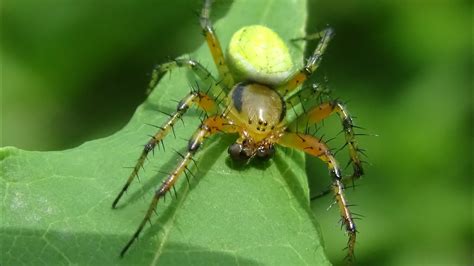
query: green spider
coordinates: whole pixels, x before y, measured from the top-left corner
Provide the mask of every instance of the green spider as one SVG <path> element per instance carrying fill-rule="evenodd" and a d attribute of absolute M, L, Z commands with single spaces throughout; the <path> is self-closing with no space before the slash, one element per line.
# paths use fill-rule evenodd
<path fill-rule="evenodd" d="M 176 110 L 160 128 L 158 132 L 147 142 L 136 164 L 122 189 L 113 202 L 112 207 L 115 208 L 120 199 L 142 167 L 148 155 L 164 138 L 176 123 L 193 104 L 206 113 L 206 117 L 189 140 L 186 153 L 182 155 L 182 159 L 176 167 L 156 191 L 146 214 L 135 233 L 120 253 L 122 257 L 137 238 L 154 211 L 158 202 L 174 185 L 180 175 L 184 172 L 205 139 L 215 133 L 237 134 L 239 138 L 227 149 L 232 160 L 249 160 L 253 158 L 270 159 L 275 152 L 275 144 L 303 151 L 322 160 L 326 163 L 333 181 L 331 188 L 339 208 L 343 224 L 348 235 L 348 259 L 353 261 L 356 238 L 356 226 L 344 194 L 344 183 L 348 178 L 343 177 L 339 164 L 326 144 L 319 138 L 298 132 L 298 125 L 314 125 L 334 113 L 340 117 L 353 169 L 350 179 L 359 178 L 363 173 L 362 163 L 358 155 L 359 150 L 355 137 L 353 122 L 346 108 L 340 101 L 332 100 L 315 105 L 294 119 L 290 119 L 287 113 L 287 106 L 294 108 L 302 108 L 302 102 L 309 98 L 318 97 L 321 91 L 314 87 L 305 88 L 301 85 L 319 66 L 327 46 L 333 35 L 333 31 L 330 27 L 319 33 L 320 41 L 312 55 L 308 58 L 305 65 L 297 71 L 293 71 L 293 63 L 287 47 L 280 37 L 272 30 L 264 26 L 254 25 L 244 27 L 237 31 L 232 37 L 225 57 L 209 18 L 211 9 L 212 0 L 205 0 L 200 19 L 201 27 L 219 74 L 219 79 L 215 78 L 209 71 L 196 61 L 188 59 L 177 59 L 158 66 L 153 72 L 149 88 L 155 87 L 162 75 L 173 68 L 186 67 L 190 69 L 202 80 L 212 84 L 208 92 L 192 91 L 179 102 Z"/>

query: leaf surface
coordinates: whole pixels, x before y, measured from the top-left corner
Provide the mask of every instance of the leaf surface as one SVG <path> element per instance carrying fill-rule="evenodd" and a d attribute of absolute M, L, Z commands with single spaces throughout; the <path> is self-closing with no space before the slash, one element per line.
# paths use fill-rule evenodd
<path fill-rule="evenodd" d="M 107 265 L 112 264 L 189 265 L 231 265 L 254 264 L 285 265 L 329 265 L 320 240 L 317 224 L 309 207 L 307 182 L 304 167 L 304 155 L 290 150 L 278 149 L 275 158 L 267 163 L 253 163 L 247 166 L 237 164 L 229 160 L 226 149 L 236 136 L 216 136 L 209 139 L 198 154 L 194 175 L 189 184 L 182 176 L 176 187 L 177 195 L 160 202 L 155 217 L 123 259 L 119 258 L 119 252 L 134 232 L 145 213 L 154 191 L 164 177 L 163 172 L 171 171 L 180 158 L 173 150 L 183 150 L 189 138 L 199 124 L 198 113 L 191 110 L 184 120 L 184 125 L 178 123 L 175 128 L 176 138 L 171 135 L 165 140 L 165 150 L 155 150 L 140 175 L 140 181 L 135 181 L 116 209 L 111 209 L 112 202 L 131 170 L 123 167 L 133 165 L 148 138 L 156 129 L 146 123 L 160 125 L 167 117 L 156 110 L 172 113 L 176 104 L 173 100 L 179 100 L 186 94 L 196 78 L 186 70 L 177 70 L 163 78 L 145 103 L 140 106 L 129 123 L 120 131 L 109 137 L 88 142 L 76 148 L 64 151 L 36 152 L 7 147 L 0 149 L 1 169 L 1 265 L 54 264 Z M 224 17 L 215 24 L 223 48 L 234 32 L 244 25 L 263 24 L 272 28 L 286 40 L 304 35 L 306 1 L 248 1 L 234 2 Z M 215 72 L 207 47 L 203 45 L 190 56 Z M 296 62 L 302 63 L 302 46 L 288 45 Z"/>

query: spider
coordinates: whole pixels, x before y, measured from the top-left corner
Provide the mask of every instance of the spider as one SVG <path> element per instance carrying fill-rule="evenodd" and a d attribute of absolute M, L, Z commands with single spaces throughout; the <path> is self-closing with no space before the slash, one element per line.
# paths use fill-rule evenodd
<path fill-rule="evenodd" d="M 305 100 L 317 97 L 322 93 L 317 86 L 303 87 L 302 85 L 319 67 L 324 53 L 333 35 L 333 29 L 327 28 L 318 34 L 320 40 L 315 50 L 299 70 L 293 71 L 293 63 L 287 47 L 280 37 L 272 30 L 264 26 L 254 25 L 244 27 L 233 34 L 225 57 L 213 28 L 210 18 L 212 0 L 205 0 L 199 19 L 203 34 L 218 70 L 219 79 L 215 78 L 208 70 L 199 63 L 190 59 L 177 59 L 157 66 L 153 72 L 149 87 L 153 88 L 163 74 L 175 68 L 190 68 L 201 80 L 212 83 L 208 91 L 193 90 L 178 103 L 176 110 L 144 146 L 142 153 L 122 189 L 113 202 L 112 208 L 116 208 L 117 204 L 132 182 L 136 178 L 148 155 L 168 134 L 177 120 L 181 118 L 191 106 L 195 106 L 205 112 L 206 117 L 190 139 L 180 162 L 157 189 L 146 213 L 138 228 L 119 254 L 123 256 L 138 237 L 154 211 L 159 201 L 174 185 L 180 176 L 185 171 L 206 138 L 217 133 L 238 134 L 236 141 L 228 147 L 228 152 L 232 160 L 248 161 L 254 158 L 268 160 L 276 153 L 275 145 L 296 149 L 318 158 L 327 164 L 332 180 L 331 188 L 340 211 L 342 222 L 348 235 L 348 259 L 353 260 L 356 239 L 356 226 L 344 193 L 345 181 L 360 177 L 363 173 L 362 162 L 358 156 L 359 150 L 355 137 L 353 121 L 345 106 L 339 100 L 330 100 L 314 104 L 309 108 L 302 106 Z M 315 124 L 335 113 L 340 117 L 347 147 L 353 168 L 353 175 L 344 178 L 340 167 L 333 154 L 323 140 L 307 133 L 298 132 L 301 125 L 309 126 Z M 287 106 L 303 109 L 302 114 L 294 118 L 287 114 Z"/>

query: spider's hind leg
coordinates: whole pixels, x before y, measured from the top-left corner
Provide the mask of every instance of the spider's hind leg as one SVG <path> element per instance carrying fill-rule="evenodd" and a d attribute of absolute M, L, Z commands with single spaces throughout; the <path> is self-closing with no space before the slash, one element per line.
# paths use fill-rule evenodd
<path fill-rule="evenodd" d="M 158 65 L 154 68 L 152 72 L 151 79 L 148 86 L 147 93 L 148 95 L 152 91 L 164 74 L 176 68 L 181 68 L 185 67 L 191 70 L 198 76 L 200 80 L 206 83 L 209 83 L 211 87 L 209 92 L 215 97 L 219 97 L 223 92 L 227 92 L 227 88 L 220 86 L 214 76 L 201 64 L 195 60 L 182 58 L 178 58 L 168 62 Z"/>
<path fill-rule="evenodd" d="M 153 135 L 149 141 L 144 146 L 143 150 L 126 182 L 112 204 L 112 208 L 115 208 L 117 204 L 132 182 L 137 176 L 139 171 L 143 166 L 149 152 L 153 151 L 156 145 L 160 143 L 169 132 L 177 121 L 184 115 L 191 105 L 196 104 L 199 108 L 203 110 L 208 114 L 214 114 L 218 111 L 218 107 L 214 100 L 203 92 L 197 91 L 192 91 L 178 103 L 176 111 L 172 113 L 166 122 L 161 126 L 159 131 Z"/>
<path fill-rule="evenodd" d="M 234 80 L 228 67 L 226 63 L 222 48 L 218 39 L 214 31 L 210 17 L 211 8 L 213 0 L 205 0 L 201 13 L 200 18 L 200 23 L 202 30 L 203 34 L 205 38 L 220 76 L 225 87 L 230 88 L 234 85 Z"/>
<path fill-rule="evenodd" d="M 321 39 L 312 55 L 307 59 L 306 65 L 297 71 L 287 79 L 287 81 L 277 88 L 281 95 L 286 96 L 286 95 L 302 85 L 317 69 L 322 61 L 323 55 L 328 45 L 334 34 L 333 29 L 331 28 L 327 28 L 320 33 L 319 34 Z M 312 40 L 315 37 L 311 37 Z"/>

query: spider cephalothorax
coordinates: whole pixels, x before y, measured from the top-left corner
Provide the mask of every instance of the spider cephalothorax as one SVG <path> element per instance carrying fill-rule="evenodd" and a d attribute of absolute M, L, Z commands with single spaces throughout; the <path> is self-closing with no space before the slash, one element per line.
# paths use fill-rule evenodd
<path fill-rule="evenodd" d="M 191 92 L 179 102 L 176 110 L 147 143 L 126 183 L 112 204 L 114 208 L 142 167 L 148 154 L 169 133 L 175 122 L 181 118 L 191 105 L 195 105 L 206 113 L 206 117 L 189 140 L 186 153 L 182 155 L 182 160 L 168 176 L 157 190 L 148 210 L 138 229 L 122 251 L 122 256 L 138 236 L 154 211 L 159 200 L 170 190 L 196 154 L 207 137 L 219 133 L 237 134 L 238 138 L 228 148 L 228 153 L 233 160 L 248 160 L 254 158 L 269 159 L 276 153 L 275 146 L 282 146 L 300 150 L 325 162 L 333 180 L 331 188 L 339 208 L 342 222 L 349 236 L 348 247 L 348 258 L 353 259 L 356 236 L 356 228 L 344 194 L 344 177 L 336 159 L 329 148 L 321 139 L 299 131 L 299 125 L 313 125 L 335 113 L 340 117 L 353 170 L 352 178 L 359 178 L 363 173 L 351 117 L 343 104 L 336 99 L 324 102 L 310 101 L 321 93 L 315 86 L 303 88 L 302 84 L 318 68 L 325 50 L 334 32 L 329 28 L 321 32 L 318 36 L 321 40 L 313 53 L 301 69 L 294 71 L 292 59 L 284 42 L 273 30 L 261 25 L 246 26 L 237 31 L 232 37 L 225 57 L 209 19 L 211 0 L 206 0 L 200 18 L 201 27 L 219 73 L 219 79 L 215 78 L 209 71 L 196 61 L 187 59 L 178 59 L 158 66 L 153 73 L 153 78 L 150 84 L 150 88 L 154 87 L 163 73 L 177 67 L 188 67 L 203 81 L 211 84 L 207 92 L 196 90 Z M 289 118 L 286 107 L 291 106 L 295 111 L 299 109 L 305 110 L 295 118 Z"/>
<path fill-rule="evenodd" d="M 235 85 L 231 91 L 228 100 L 229 111 L 227 112 L 228 120 L 239 128 L 240 137 L 235 144 L 231 145 L 228 150 L 232 159 L 239 160 L 248 159 L 254 157 L 269 159 L 274 153 L 274 149 L 273 144 L 283 132 L 285 128 L 283 120 L 286 115 L 286 109 L 284 100 L 276 91 L 265 85 L 253 82 L 242 82 Z"/>

